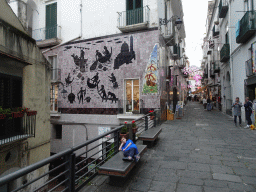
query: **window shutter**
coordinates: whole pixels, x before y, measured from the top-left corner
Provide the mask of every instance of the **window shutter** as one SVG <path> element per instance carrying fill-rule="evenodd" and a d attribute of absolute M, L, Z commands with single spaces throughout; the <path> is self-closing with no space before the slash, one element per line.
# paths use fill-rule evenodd
<path fill-rule="evenodd" d="M 46 39 L 50 39 L 56 37 L 57 35 L 57 3 L 52 3 L 54 4 L 46 5 L 46 29 L 45 31 Z"/>

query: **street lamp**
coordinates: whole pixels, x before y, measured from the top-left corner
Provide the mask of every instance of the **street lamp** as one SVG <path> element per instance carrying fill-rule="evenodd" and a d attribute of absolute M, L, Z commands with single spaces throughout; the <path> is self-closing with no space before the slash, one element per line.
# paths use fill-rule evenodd
<path fill-rule="evenodd" d="M 176 25 L 178 30 L 182 29 L 181 28 L 181 24 L 182 26 L 183 22 L 180 18 L 179 16 L 175 15 L 173 15 L 169 20 L 165 18 L 164 19 L 160 18 L 159 19 L 159 23 L 160 27 L 162 25 L 167 25 L 168 22 L 170 22 L 174 21 L 175 25 Z"/>

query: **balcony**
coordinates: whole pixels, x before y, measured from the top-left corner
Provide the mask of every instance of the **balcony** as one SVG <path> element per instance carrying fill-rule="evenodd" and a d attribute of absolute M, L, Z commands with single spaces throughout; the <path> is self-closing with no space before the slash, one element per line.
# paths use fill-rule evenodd
<path fill-rule="evenodd" d="M 172 58 L 173 59 L 175 60 L 180 59 L 180 49 L 179 45 L 175 44 L 173 47 Z"/>
<path fill-rule="evenodd" d="M 228 4 L 228 0 L 220 0 L 219 7 L 219 18 L 225 18 L 228 10 L 229 9 Z"/>
<path fill-rule="evenodd" d="M 213 78 L 215 77 L 215 75 L 213 67 L 210 69 L 210 77 Z"/>
<path fill-rule="evenodd" d="M 61 82 L 61 69 L 55 68 L 56 69 L 52 69 L 51 76 L 51 81 L 54 82 Z"/>
<path fill-rule="evenodd" d="M 236 30 L 236 42 L 239 43 L 244 43 L 246 42 L 255 34 L 256 30 L 256 11 L 250 12 L 252 11 L 247 11 L 241 20 L 237 23 Z"/>
<path fill-rule="evenodd" d="M 207 55 L 211 55 L 212 52 L 213 51 L 209 49 L 207 52 Z"/>
<path fill-rule="evenodd" d="M 46 47 L 57 45 L 61 43 L 61 27 L 57 25 L 53 27 L 43 28 L 37 29 L 32 31 L 32 38 L 34 38 L 37 42 L 37 46 L 41 48 Z"/>
<path fill-rule="evenodd" d="M 171 46 L 175 45 L 175 27 L 173 23 L 173 21 L 170 22 L 169 22 L 165 25 L 164 26 L 164 32 L 163 36 L 165 40 L 166 44 L 166 45 Z"/>
<path fill-rule="evenodd" d="M 212 30 L 213 34 L 213 37 L 215 37 L 219 35 L 219 27 L 215 25 L 214 26 Z"/>
<path fill-rule="evenodd" d="M 230 56 L 230 45 L 228 44 L 224 44 L 220 52 L 220 61 L 223 62 L 227 62 L 229 60 Z"/>
<path fill-rule="evenodd" d="M 0 114 L 0 146 L 6 144 L 17 141 L 25 139 L 32 137 L 35 137 L 35 133 L 36 117 L 37 112 L 35 111 L 29 111 L 25 113 L 17 112 L 13 112 L 10 114 Z"/>
<path fill-rule="evenodd" d="M 214 73 L 219 73 L 220 71 L 220 63 L 217 61 L 215 61 L 213 65 L 214 65 Z"/>
<path fill-rule="evenodd" d="M 148 28 L 150 12 L 150 10 L 148 6 L 146 6 L 142 8 L 138 8 L 134 10 L 129 10 L 121 12 L 118 12 L 118 19 L 117 28 L 121 31 L 125 33 L 125 32 L 136 31 L 146 29 Z"/>
<path fill-rule="evenodd" d="M 247 77 L 254 75 L 253 74 L 252 59 L 250 59 L 245 62 L 246 74 Z"/>

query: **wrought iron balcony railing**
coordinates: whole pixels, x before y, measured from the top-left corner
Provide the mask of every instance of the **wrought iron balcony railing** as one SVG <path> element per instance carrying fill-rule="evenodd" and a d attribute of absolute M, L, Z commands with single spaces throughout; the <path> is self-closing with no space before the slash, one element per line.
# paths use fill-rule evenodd
<path fill-rule="evenodd" d="M 246 42 L 255 34 L 256 30 L 256 11 L 247 11 L 240 21 L 237 23 L 236 30 L 236 42 L 239 43 L 244 43 Z"/>
<path fill-rule="evenodd" d="M 246 74 L 247 77 L 254 75 L 253 74 L 252 59 L 250 59 L 245 62 Z"/>
<path fill-rule="evenodd" d="M 146 7 L 138 8 L 133 10 L 129 10 L 121 12 L 118 12 L 118 15 L 117 26 L 121 31 L 125 31 L 143 29 L 148 27 L 150 12 L 150 10 L 148 6 L 144 6 Z M 134 26 L 137 24 L 142 24 L 140 25 Z M 129 25 L 130 27 L 130 28 L 128 27 Z"/>
<path fill-rule="evenodd" d="M 60 82 L 61 80 L 61 69 L 56 68 L 51 70 L 52 71 L 51 74 L 51 81 L 58 82 L 56 81 Z"/>
<path fill-rule="evenodd" d="M 0 178 L 0 187 L 5 187 L 17 179 L 22 180 L 18 184 L 14 186 L 13 191 L 28 191 L 32 192 L 45 191 L 67 191 L 78 192 L 98 174 L 98 168 L 118 153 L 120 144 L 120 132 L 124 125 L 117 127 L 83 143 L 69 148 L 61 152 L 40 161 L 36 163 L 20 169 L 20 170 L 9 174 Z M 133 140 L 135 143 L 139 134 L 160 124 L 164 121 L 164 115 L 166 119 L 166 111 L 156 110 L 154 112 L 144 115 L 135 121 L 137 128 L 137 133 L 133 134 Z M 154 116 L 153 120 L 149 117 L 152 115 Z M 37 171 L 42 174 L 38 175 L 37 176 Z M 42 173 L 42 169 L 47 171 Z M 76 124 L 80 126 L 85 124 Z M 129 129 L 132 132 L 131 126 Z"/>
<path fill-rule="evenodd" d="M 213 33 L 213 37 L 215 37 L 219 35 L 219 27 L 215 25 L 214 26 L 212 31 Z"/>
<path fill-rule="evenodd" d="M 220 0 L 219 7 L 219 18 L 225 18 L 226 15 L 229 8 L 228 5 L 228 0 Z"/>
<path fill-rule="evenodd" d="M 36 29 L 32 31 L 32 38 L 33 38 L 37 41 L 41 41 L 54 38 L 59 39 L 61 39 L 61 27 L 57 25 L 55 26 L 44 28 Z"/>
<path fill-rule="evenodd" d="M 214 67 L 214 73 L 219 73 L 220 71 L 220 62 L 218 61 L 214 61 L 214 65 L 213 63 Z"/>
<path fill-rule="evenodd" d="M 0 114 L 0 145 L 2 145 L 16 141 L 29 138 L 30 137 L 35 137 L 36 117 L 37 112 L 35 111 L 32 111 L 24 113 L 18 112 L 14 112 L 10 115 L 2 114 Z"/>
<path fill-rule="evenodd" d="M 228 44 L 224 44 L 220 52 L 220 61 L 223 62 L 227 62 L 229 60 L 230 56 L 230 45 Z"/>

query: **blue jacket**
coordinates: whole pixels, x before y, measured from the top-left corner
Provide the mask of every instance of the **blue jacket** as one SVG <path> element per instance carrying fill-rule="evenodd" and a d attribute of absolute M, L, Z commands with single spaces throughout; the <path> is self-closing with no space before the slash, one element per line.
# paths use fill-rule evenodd
<path fill-rule="evenodd" d="M 139 153 L 137 147 L 133 142 L 132 140 L 128 139 L 124 145 L 122 146 L 122 150 L 124 150 L 126 148 L 128 144 L 133 143 L 124 151 L 127 151 L 131 149 L 131 148 L 135 148 L 135 155 Z"/>

